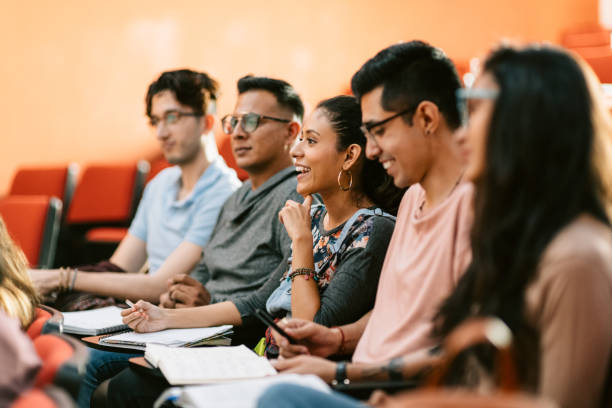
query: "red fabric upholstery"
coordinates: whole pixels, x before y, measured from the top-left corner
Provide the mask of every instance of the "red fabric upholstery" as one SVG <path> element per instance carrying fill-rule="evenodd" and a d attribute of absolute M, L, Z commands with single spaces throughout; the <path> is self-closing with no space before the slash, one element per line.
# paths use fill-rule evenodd
<path fill-rule="evenodd" d="M 33 340 L 40 336 L 43 328 L 45 324 L 52 316 L 49 312 L 40 308 L 36 308 L 36 316 L 34 320 L 26 330 L 28 336 Z"/>
<path fill-rule="evenodd" d="M 587 25 L 585 26 L 579 27 L 566 31 L 563 35 L 561 41 L 562 45 L 568 48 L 584 47 L 603 46 L 610 46 L 610 31 L 598 25 Z"/>
<path fill-rule="evenodd" d="M 38 265 L 39 258 L 44 238 L 45 225 L 48 213 L 50 197 L 44 196 L 6 196 L 0 200 L 0 213 L 11 236 L 24 252 L 29 263 L 32 267 Z"/>
<path fill-rule="evenodd" d="M 163 155 L 159 155 L 150 161 L 150 170 L 146 181 L 147 183 L 157 175 L 158 173 L 166 168 L 172 165 L 167 161 Z"/>
<path fill-rule="evenodd" d="M 239 179 L 243 181 L 248 179 L 248 173 L 244 170 L 238 167 L 234 158 L 233 152 L 231 146 L 230 136 L 222 133 L 222 134 L 216 136 L 216 141 L 220 155 L 223 157 L 227 165 L 235 170 Z"/>
<path fill-rule="evenodd" d="M 68 168 L 67 166 L 62 166 L 58 167 L 47 167 L 25 168 L 19 169 L 15 175 L 12 182 L 9 195 L 42 195 L 55 196 L 61 199 L 64 198 Z"/>
<path fill-rule="evenodd" d="M 58 406 L 53 399 L 48 396 L 45 392 L 39 389 L 35 388 L 25 393 L 18 398 L 11 406 L 11 408 L 54 408 Z"/>
<path fill-rule="evenodd" d="M 42 362 L 42 366 L 36 377 L 35 383 L 35 387 L 39 387 L 52 383 L 59 368 L 69 359 L 73 356 L 74 352 L 73 346 L 60 337 L 52 335 L 41 335 L 34 340 L 34 346 Z"/>
<path fill-rule="evenodd" d="M 597 75 L 602 83 L 612 83 L 612 51 L 610 51 L 608 55 L 594 56 L 585 58 L 586 62 L 591 66 L 593 70 Z"/>
<path fill-rule="evenodd" d="M 112 243 L 118 243 L 124 238 L 128 231 L 128 229 L 119 227 L 115 228 L 111 227 L 102 227 L 89 230 L 86 234 L 86 240 L 89 242 Z"/>
<path fill-rule="evenodd" d="M 136 164 L 111 164 L 107 165 L 91 165 L 85 169 L 75 191 L 70 208 L 67 215 L 67 222 L 72 223 L 111 222 L 121 222 L 129 219 L 132 206 L 137 170 Z"/>

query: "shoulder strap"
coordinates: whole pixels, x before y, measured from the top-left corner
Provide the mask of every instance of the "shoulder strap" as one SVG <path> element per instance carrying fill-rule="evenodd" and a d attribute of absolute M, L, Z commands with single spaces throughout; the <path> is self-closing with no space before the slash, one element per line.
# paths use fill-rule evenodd
<path fill-rule="evenodd" d="M 340 248 L 342 244 L 348 235 L 352 226 L 356 220 L 360 215 L 373 216 L 382 216 L 391 219 L 395 221 L 396 217 L 390 214 L 385 212 L 381 209 L 377 207 L 373 209 L 362 208 L 357 211 L 348 219 L 344 225 L 341 233 L 338 239 L 333 246 L 333 252 L 336 253 Z"/>

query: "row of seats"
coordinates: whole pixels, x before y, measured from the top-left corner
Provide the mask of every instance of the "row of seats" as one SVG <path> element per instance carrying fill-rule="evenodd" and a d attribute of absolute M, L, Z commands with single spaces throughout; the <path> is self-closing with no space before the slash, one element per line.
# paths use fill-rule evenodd
<path fill-rule="evenodd" d="M 136 163 L 126 164 L 98 164 L 86 166 L 80 177 L 77 179 L 78 167 L 73 164 L 52 167 L 46 166 L 22 168 L 17 171 L 11 185 L 8 195 L 0 199 L 0 214 L 4 220 L 10 233 L 23 250 L 31 266 L 45 268 L 53 267 L 60 231 L 65 235 L 71 230 L 83 233 L 86 240 L 96 240 L 96 228 L 103 226 L 112 226 L 117 243 L 124 235 L 140 198 L 149 169 L 149 163 L 143 160 Z"/>

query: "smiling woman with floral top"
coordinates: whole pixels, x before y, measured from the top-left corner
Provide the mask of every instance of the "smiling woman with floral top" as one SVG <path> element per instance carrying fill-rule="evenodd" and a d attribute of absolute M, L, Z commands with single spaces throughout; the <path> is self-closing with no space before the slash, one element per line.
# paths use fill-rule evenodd
<path fill-rule="evenodd" d="M 380 164 L 365 157 L 366 140 L 359 127 L 361 122 L 361 110 L 354 97 L 339 96 L 321 102 L 306 121 L 301 135 L 291 151 L 298 173 L 297 191 L 306 198 L 303 204 L 289 200 L 278 215 L 292 241 L 292 256 L 289 269 L 284 275 L 279 286 L 268 299 L 266 306 L 269 312 L 277 317 L 291 316 L 315 321 L 328 326 L 344 324 L 354 321 L 372 308 L 383 260 L 394 226 L 394 218 L 384 211 L 395 213 L 402 191 L 393 186 L 392 181 Z M 267 336 L 268 343 L 267 352 L 272 355 L 276 353 L 271 336 Z M 315 192 L 321 197 L 323 205 L 311 205 Z"/>

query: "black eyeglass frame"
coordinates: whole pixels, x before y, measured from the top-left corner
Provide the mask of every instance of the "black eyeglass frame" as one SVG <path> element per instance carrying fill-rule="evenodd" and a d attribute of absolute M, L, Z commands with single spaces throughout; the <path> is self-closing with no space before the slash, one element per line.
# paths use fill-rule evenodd
<path fill-rule="evenodd" d="M 243 131 L 250 133 L 254 132 L 259 126 L 262 119 L 266 119 L 283 123 L 289 123 L 292 121 L 289 119 L 279 118 L 270 116 L 253 113 L 247 113 L 240 116 L 235 116 L 231 114 L 227 114 L 221 119 L 221 123 L 223 132 L 230 135 L 239 123 Z M 254 125 L 252 129 L 245 128 L 245 123 L 249 121 L 244 119 L 253 117 L 257 118 Z M 232 124 L 230 121 L 230 125 L 232 130 L 228 132 L 225 124 L 228 119 L 236 121 Z"/>
<path fill-rule="evenodd" d="M 164 113 L 163 118 L 157 118 L 149 117 L 149 125 L 153 127 L 157 127 L 162 120 L 166 125 L 175 123 L 179 121 L 183 117 L 200 117 L 204 115 L 198 113 L 192 112 L 187 112 L 175 110 L 170 110 L 165 112 Z M 170 123 L 167 122 L 167 117 L 172 114 L 178 115 L 177 120 Z"/>
<path fill-rule="evenodd" d="M 379 121 L 368 123 L 363 123 L 360 128 L 364 136 L 374 138 L 374 136 L 372 133 L 372 129 L 383 125 L 387 123 L 396 118 L 414 111 L 418 107 L 418 103 L 417 105 L 407 109 L 401 111 L 389 117 Z"/>

